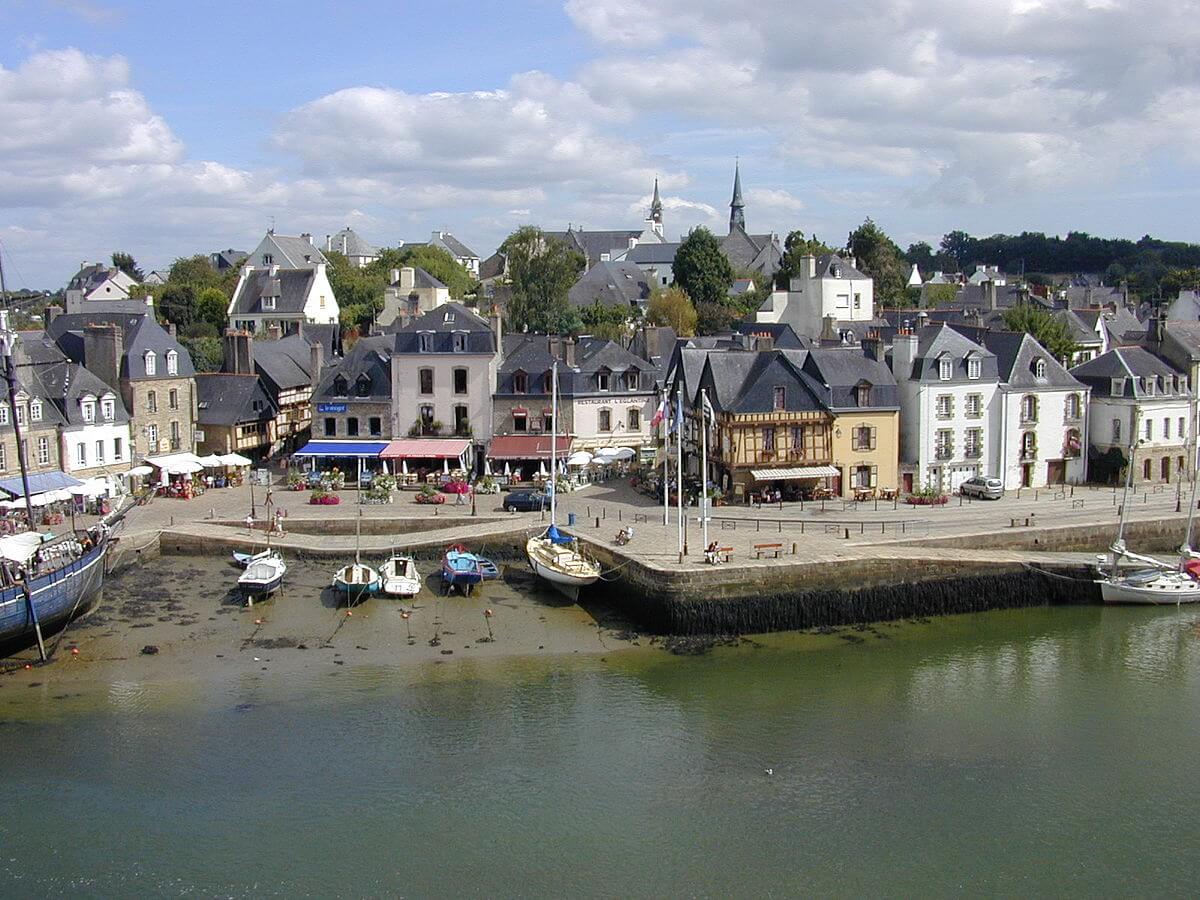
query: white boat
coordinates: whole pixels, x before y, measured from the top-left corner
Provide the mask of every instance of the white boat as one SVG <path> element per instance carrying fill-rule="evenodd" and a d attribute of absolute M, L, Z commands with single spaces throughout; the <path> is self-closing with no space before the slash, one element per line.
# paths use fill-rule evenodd
<path fill-rule="evenodd" d="M 390 596 L 409 597 L 415 596 L 421 590 L 421 580 L 413 558 L 406 555 L 392 554 L 380 569 L 380 575 L 382 582 L 382 591 Z"/>
<path fill-rule="evenodd" d="M 552 367 L 552 417 L 550 467 L 550 524 L 544 533 L 529 538 L 526 545 L 527 557 L 534 572 L 573 601 L 577 601 L 580 589 L 594 583 L 601 577 L 601 569 L 596 562 L 587 558 L 580 552 L 578 540 L 557 530 L 556 523 L 556 501 L 558 474 L 556 466 L 557 430 L 557 360 Z"/>
<path fill-rule="evenodd" d="M 233 551 L 232 555 L 234 563 L 244 568 L 253 562 L 269 556 L 274 552 L 268 549 L 254 553 L 245 553 L 237 551 Z"/>
<path fill-rule="evenodd" d="M 1197 471 L 1193 468 L 1193 479 L 1186 536 L 1176 561 L 1169 563 L 1128 551 L 1124 541 L 1124 534 L 1130 507 L 1129 500 L 1137 441 L 1135 437 L 1131 443 L 1121 517 L 1116 538 L 1111 546 L 1108 572 L 1100 565 L 1101 577 L 1098 581 L 1103 601 L 1110 604 L 1173 605 L 1200 602 L 1200 561 L 1191 548 L 1194 518 L 1196 507 Z M 1142 567 L 1131 572 L 1122 570 L 1123 561 L 1130 561 Z M 1140 422 L 1135 416 L 1133 435 L 1140 433 Z M 1200 463 L 1194 446 L 1192 455 L 1194 463 Z"/>
<path fill-rule="evenodd" d="M 277 551 L 268 551 L 256 555 L 239 577 L 237 582 L 239 590 L 249 598 L 264 597 L 275 591 L 280 587 L 287 568 L 283 560 Z"/>

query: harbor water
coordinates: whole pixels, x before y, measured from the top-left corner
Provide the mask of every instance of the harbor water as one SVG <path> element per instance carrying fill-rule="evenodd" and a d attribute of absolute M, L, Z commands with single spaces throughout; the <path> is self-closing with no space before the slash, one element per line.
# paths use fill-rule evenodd
<path fill-rule="evenodd" d="M 683 658 L 645 644 L 611 653 L 452 660 L 404 665 L 318 665 L 215 682 L 121 680 L 73 688 L 67 696 L 7 679 L 0 687 L 0 887 L 2 895 L 209 896 L 702 896 L 1190 893 L 1199 864 L 1200 610 L 1064 607 L 995 612 L 812 634 L 771 635 Z"/>

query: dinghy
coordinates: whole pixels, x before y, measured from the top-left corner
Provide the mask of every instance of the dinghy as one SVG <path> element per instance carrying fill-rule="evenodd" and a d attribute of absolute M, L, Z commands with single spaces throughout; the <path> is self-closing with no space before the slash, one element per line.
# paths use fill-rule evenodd
<path fill-rule="evenodd" d="M 405 555 L 392 554 L 379 570 L 382 582 L 382 591 L 387 595 L 402 597 L 413 597 L 420 591 L 421 581 L 413 557 Z"/>
<path fill-rule="evenodd" d="M 279 589 L 288 568 L 277 551 L 268 550 L 255 556 L 238 579 L 238 589 L 251 601 L 257 597 L 265 597 Z"/>
<path fill-rule="evenodd" d="M 447 548 L 443 557 L 442 566 L 442 576 L 446 587 L 459 586 L 464 587 L 468 593 L 471 587 L 481 583 L 483 575 L 480 557 L 470 552 L 462 544 L 454 544 Z"/>

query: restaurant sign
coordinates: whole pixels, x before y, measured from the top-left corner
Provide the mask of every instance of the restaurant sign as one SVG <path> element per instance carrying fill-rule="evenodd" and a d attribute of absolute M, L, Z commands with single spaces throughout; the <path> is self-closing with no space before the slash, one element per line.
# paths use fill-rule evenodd
<path fill-rule="evenodd" d="M 320 413 L 345 413 L 347 410 L 347 404 L 343 403 L 319 403 L 316 410 Z"/>

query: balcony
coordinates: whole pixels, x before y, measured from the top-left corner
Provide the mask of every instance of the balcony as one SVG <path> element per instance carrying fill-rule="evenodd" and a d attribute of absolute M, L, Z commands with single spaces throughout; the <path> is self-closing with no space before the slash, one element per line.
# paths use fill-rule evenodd
<path fill-rule="evenodd" d="M 977 459 L 981 458 L 983 454 L 983 450 L 982 446 L 972 446 L 968 445 L 965 450 L 964 453 L 965 458 L 970 459 Z"/>
<path fill-rule="evenodd" d="M 1037 457 L 1037 448 L 1023 448 L 1020 451 L 1020 461 L 1023 463 L 1036 461 Z"/>
<path fill-rule="evenodd" d="M 954 455 L 953 448 L 951 447 L 940 446 L 935 448 L 935 458 L 938 460 L 948 460 L 952 459 Z"/>

